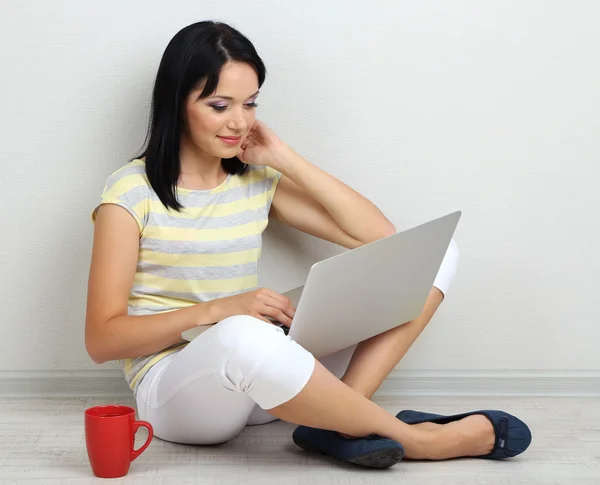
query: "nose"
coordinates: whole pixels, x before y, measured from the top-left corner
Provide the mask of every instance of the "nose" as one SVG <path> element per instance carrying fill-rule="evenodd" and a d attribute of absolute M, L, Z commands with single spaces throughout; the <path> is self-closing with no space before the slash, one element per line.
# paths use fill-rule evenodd
<path fill-rule="evenodd" d="M 231 130 L 241 134 L 247 131 L 248 126 L 248 122 L 245 115 L 243 106 L 238 109 L 231 110 L 232 115 L 228 122 L 227 127 Z"/>

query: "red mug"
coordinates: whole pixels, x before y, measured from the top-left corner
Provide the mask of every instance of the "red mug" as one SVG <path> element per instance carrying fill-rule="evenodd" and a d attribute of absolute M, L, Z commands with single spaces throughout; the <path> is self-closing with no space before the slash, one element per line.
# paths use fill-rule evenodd
<path fill-rule="evenodd" d="M 108 405 L 89 408 L 85 412 L 85 432 L 87 452 L 94 475 L 100 478 L 116 478 L 125 476 L 128 472 L 131 464 L 148 446 L 153 437 L 153 428 L 148 422 L 135 420 L 135 410 L 131 407 L 119 405 Z M 135 434 L 139 427 L 146 427 L 149 435 L 144 445 L 137 450 L 134 449 L 134 442 Z"/>

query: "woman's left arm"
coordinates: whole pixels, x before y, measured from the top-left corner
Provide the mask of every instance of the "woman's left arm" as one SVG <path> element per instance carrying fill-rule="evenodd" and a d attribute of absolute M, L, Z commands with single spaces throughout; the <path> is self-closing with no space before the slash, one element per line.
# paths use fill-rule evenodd
<path fill-rule="evenodd" d="M 270 164 L 274 168 L 283 174 L 274 196 L 270 214 L 273 218 L 302 231 L 339 244 L 348 248 L 354 248 L 397 233 L 395 227 L 372 202 L 338 179 L 322 170 L 302 157 L 286 144 L 282 144 Z"/>

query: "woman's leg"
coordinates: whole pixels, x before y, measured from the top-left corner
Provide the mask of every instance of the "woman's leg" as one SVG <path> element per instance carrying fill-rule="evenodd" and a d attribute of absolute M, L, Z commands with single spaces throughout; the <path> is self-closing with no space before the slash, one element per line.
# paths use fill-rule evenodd
<path fill-rule="evenodd" d="M 357 436 L 364 436 L 373 433 L 402 442 L 407 457 L 437 459 L 482 454 L 487 451 L 481 448 L 486 436 L 467 437 L 457 428 L 440 427 L 443 432 L 432 432 L 407 425 L 343 383 L 328 371 L 308 352 L 284 334 L 281 329 L 249 316 L 236 316 L 224 320 L 195 339 L 174 357 L 155 383 L 147 401 L 146 417 L 155 428 L 156 436 L 170 441 L 201 444 L 214 444 L 233 438 L 244 426 L 256 403 L 277 417 L 293 423 L 322 428 Z M 492 429 L 490 439 L 490 450 L 494 437 Z"/>
<path fill-rule="evenodd" d="M 412 345 L 428 324 L 437 310 L 443 299 L 443 293 L 433 286 L 421 314 L 416 319 L 398 326 L 364 341 L 358 345 L 341 380 L 364 396 L 370 398 L 380 386 L 384 380 L 406 354 Z"/>
<path fill-rule="evenodd" d="M 173 359 L 179 358 L 179 364 L 182 365 L 181 352 L 167 357 L 154 366 L 143 379 L 138 389 L 136 399 L 139 419 L 152 423 L 155 436 L 163 440 L 177 443 L 203 445 L 223 443 L 235 437 L 243 428 L 255 404 L 246 394 L 232 392 L 223 387 L 212 375 L 205 375 L 197 378 L 193 383 L 184 387 L 166 402 L 161 401 L 163 395 L 158 392 L 157 384 L 161 381 L 166 370 L 172 363 Z M 169 382 L 164 381 L 162 386 L 177 386 L 179 369 L 176 373 L 171 369 Z M 186 360 L 196 360 L 188 355 Z M 202 338 L 201 334 L 196 340 Z"/>
<path fill-rule="evenodd" d="M 456 242 L 452 239 L 447 250 L 427 300 L 421 313 L 417 318 L 381 334 L 364 341 L 358 345 L 344 374 L 341 378 L 345 383 L 369 399 L 389 374 L 396 366 L 429 323 L 443 301 L 456 274 L 460 255 Z"/>
<path fill-rule="evenodd" d="M 344 375 L 355 350 L 358 345 L 354 345 L 329 355 L 323 357 L 318 359 L 325 368 L 339 379 Z M 278 418 L 256 404 L 248 419 L 247 426 L 260 425 L 272 422 L 278 420 Z"/>
<path fill-rule="evenodd" d="M 452 238 L 437 274 L 429 296 L 420 315 L 415 319 L 374 337 L 325 357 L 318 360 L 333 374 L 359 393 L 370 399 L 388 375 L 394 369 L 429 323 L 447 294 L 451 284 L 456 274 L 460 256 L 460 252 L 454 239 Z M 257 405 L 249 418 L 248 425 L 265 424 L 278 419 Z M 423 428 L 431 429 L 441 426 L 433 423 L 424 423 L 416 426 Z"/>
<path fill-rule="evenodd" d="M 405 424 L 371 401 L 346 385 L 329 372 L 320 362 L 316 361 L 314 372 L 306 385 L 299 394 L 289 401 L 267 411 L 286 421 L 310 427 L 340 432 L 347 435 L 359 437 L 375 434 L 395 440 L 403 444 L 406 458 L 439 460 L 456 457 L 485 455 L 492 450 L 495 440 L 495 433 L 490 421 L 482 415 L 471 416 L 469 423 L 457 422 L 455 426 L 441 426 L 433 431 Z"/>
<path fill-rule="evenodd" d="M 389 374 L 397 365 L 430 321 L 444 299 L 455 276 L 460 255 L 456 242 L 452 239 L 450 243 L 422 312 L 417 318 L 381 334 L 330 355 L 320 358 L 319 361 L 333 374 L 353 389 L 370 399 L 374 393 Z M 277 419 L 269 413 L 257 407 L 252 414 L 249 424 L 263 424 Z M 436 428 L 442 425 L 424 423 L 415 426 L 428 429 Z"/>
<path fill-rule="evenodd" d="M 308 380 L 314 367 L 314 360 L 311 354 L 289 339 L 279 328 L 248 316 L 237 316 L 225 319 L 196 338 L 183 349 L 155 365 L 141 383 L 138 393 L 138 411 L 141 419 L 145 419 L 153 425 L 156 436 L 167 441 L 192 444 L 213 444 L 227 441 L 237 435 L 244 427 L 256 405 L 273 406 L 289 400 L 298 393 Z M 259 376 L 255 376 L 258 365 L 264 365 Z"/>

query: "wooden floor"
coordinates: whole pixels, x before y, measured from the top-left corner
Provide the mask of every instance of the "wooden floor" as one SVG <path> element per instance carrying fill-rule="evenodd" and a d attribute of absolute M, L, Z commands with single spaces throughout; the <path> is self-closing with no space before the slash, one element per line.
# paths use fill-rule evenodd
<path fill-rule="evenodd" d="M 521 484 L 600 484 L 600 398 L 396 398 L 382 397 L 374 400 L 393 413 L 405 408 L 444 413 L 451 413 L 480 409 L 503 409 L 518 416 L 531 426 L 534 441 L 528 451 L 519 457 L 501 462 L 476 459 L 461 459 L 442 462 L 416 462 L 404 461 L 387 470 L 365 469 L 308 453 L 296 447 L 291 440 L 292 424 L 280 422 L 247 428 L 234 440 L 218 447 L 200 447 L 174 444 L 155 439 L 147 450 L 133 463 L 127 478 L 108 481 L 94 478 L 87 459 L 83 429 L 83 410 L 93 405 L 111 403 L 134 405 L 132 399 L 0 399 L 0 484 L 37 484 L 41 485 L 113 483 L 155 485 L 203 483 L 267 485 L 272 484 L 401 484 L 490 484 L 514 485 Z M 141 430 L 136 442 L 143 442 L 147 434 Z"/>

